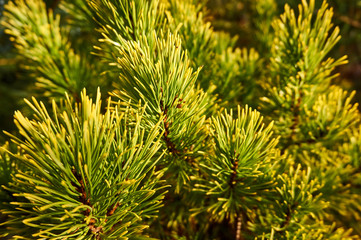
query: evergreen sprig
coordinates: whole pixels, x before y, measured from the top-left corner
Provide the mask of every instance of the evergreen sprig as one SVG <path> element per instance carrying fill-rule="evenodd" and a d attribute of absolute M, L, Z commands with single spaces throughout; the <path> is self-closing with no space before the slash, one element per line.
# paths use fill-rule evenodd
<path fill-rule="evenodd" d="M 145 32 L 137 34 L 136 39 L 128 38 L 126 33 L 123 37 L 122 26 L 120 22 L 113 30 L 109 26 L 103 30 L 104 42 L 118 51 L 112 54 L 112 59 L 108 59 L 114 67 L 114 71 L 119 72 L 119 79 L 114 82 L 115 89 L 112 95 L 124 101 L 130 101 L 133 106 L 137 106 L 139 101 L 147 104 L 146 112 L 148 120 L 156 122 L 161 118 L 163 119 L 163 145 L 167 152 L 166 162 L 163 166 L 171 172 L 175 181 L 175 191 L 179 192 L 181 187 L 189 181 L 192 170 L 192 166 L 196 165 L 197 153 L 202 147 L 202 142 L 206 138 L 205 111 L 212 106 L 206 106 L 208 98 L 202 91 L 195 89 L 195 83 L 200 69 L 193 71 L 188 56 L 182 47 L 179 37 L 170 33 L 157 33 L 154 29 L 152 34 Z M 152 15 L 159 13 L 152 10 L 150 3 L 143 3 L 146 5 L 134 5 L 130 2 L 125 4 L 125 9 L 132 8 L 137 11 L 143 6 Z M 141 25 L 138 27 L 146 27 Z"/>
<path fill-rule="evenodd" d="M 129 109 L 125 112 L 106 110 L 105 114 L 101 114 L 101 101 L 99 92 L 94 103 L 86 95 L 84 90 L 81 96 L 81 103 L 74 105 L 67 96 L 65 111 L 60 113 L 58 106 L 53 102 L 52 113 L 48 113 L 43 104 L 38 102 L 33 97 L 32 102 L 27 101 L 35 114 L 33 120 L 29 120 L 19 112 L 15 113 L 16 124 L 23 139 L 10 135 L 12 139 L 20 148 L 20 153 L 11 155 L 27 166 L 26 170 L 18 172 L 7 190 L 13 192 L 16 199 L 10 203 L 15 207 L 11 210 L 4 210 L 3 214 L 9 215 L 9 219 L 0 225 L 7 227 L 16 238 L 25 237 L 29 239 L 36 238 L 59 239 L 67 238 L 82 239 L 126 239 L 139 234 L 142 229 L 146 227 L 142 219 L 153 217 L 161 204 L 162 194 L 158 185 L 160 174 L 154 172 L 154 167 L 160 158 L 153 157 L 160 147 L 159 140 L 159 132 L 157 126 L 145 136 L 145 132 L 140 125 L 142 116 Z M 25 229 L 13 230 L 15 226 L 20 225 Z"/>
<path fill-rule="evenodd" d="M 33 99 L 26 102 L 35 115 L 15 112 L 15 121 L 18 131 L 8 135 L 13 141 L 0 149 L 1 188 L 0 197 L 0 236 L 15 239 L 153 239 L 359 239 L 361 229 L 358 223 L 361 215 L 361 179 L 360 175 L 361 135 L 358 105 L 353 103 L 353 95 L 332 84 L 335 68 L 347 62 L 345 57 L 335 60 L 327 56 L 340 38 L 338 28 L 332 25 L 333 12 L 324 1 L 317 10 L 315 0 L 302 0 L 297 13 L 286 4 L 284 15 L 276 19 L 276 0 L 254 1 L 249 5 L 256 17 L 253 48 L 236 48 L 236 38 L 212 29 L 203 1 L 185 0 L 124 0 L 56 1 L 47 5 L 41 0 L 12 0 L 7 5 L 2 23 L 37 82 L 36 86 L 48 97 L 50 104 Z M 101 84 L 106 85 L 112 98 L 103 108 L 99 89 L 94 101 L 85 94 Z"/>
<path fill-rule="evenodd" d="M 330 50 L 339 40 L 339 29 L 331 24 L 332 11 L 324 0 L 319 10 L 315 12 L 315 1 L 303 1 L 299 6 L 298 16 L 286 5 L 285 12 L 280 19 L 273 22 L 275 37 L 271 51 L 269 81 L 265 86 L 267 96 L 262 98 L 263 102 L 261 110 L 275 122 L 275 133 L 281 136 L 279 146 L 283 152 L 289 154 L 288 161 L 289 169 L 299 165 L 298 178 L 303 179 L 302 173 L 311 168 L 310 177 L 318 189 L 313 193 L 306 190 L 299 190 L 304 196 L 311 195 L 310 204 L 314 206 L 323 206 L 323 213 L 317 215 L 315 209 L 305 213 L 302 220 L 296 216 L 293 204 L 286 204 L 288 210 L 280 217 L 280 221 L 290 223 L 294 216 L 298 225 L 293 225 L 294 229 L 286 229 L 275 231 L 273 236 L 293 238 L 297 238 L 302 232 L 307 235 L 324 226 L 325 232 L 321 231 L 318 233 L 324 237 L 328 229 L 332 229 L 337 225 L 333 225 L 337 218 L 342 218 L 344 223 L 339 226 L 354 226 L 348 216 L 341 217 L 346 209 L 356 205 L 360 198 L 357 194 L 348 194 L 355 188 L 347 185 L 352 180 L 352 167 L 348 167 L 351 159 L 340 151 L 342 144 L 347 141 L 348 132 L 358 125 L 360 116 L 356 104 L 352 104 L 353 93 L 349 94 L 338 87 L 332 85 L 331 80 L 336 76 L 332 71 L 338 66 L 347 62 L 345 57 L 336 60 L 326 57 Z M 344 231 L 340 228 L 341 235 L 335 234 L 340 239 L 347 238 L 351 235 L 349 231 Z M 307 209 L 308 204 L 297 201 L 297 209 Z M 286 169 L 285 173 L 288 177 L 292 173 Z M 357 206 L 352 213 L 358 215 Z M 341 200 L 337 197 L 341 195 L 347 199 Z M 313 52 L 320 52 L 318 56 L 313 56 Z M 318 200 L 327 204 L 317 204 Z M 290 187 L 289 183 L 285 183 L 285 187 Z M 272 209 L 270 215 L 275 215 Z M 285 199 L 284 195 L 279 199 Z M 261 222 L 268 218 L 262 218 Z"/>
<path fill-rule="evenodd" d="M 257 69 L 259 66 L 259 55 L 255 49 L 244 49 L 235 48 L 236 37 L 232 38 L 227 34 L 213 30 L 210 23 L 207 18 L 202 1 L 199 3 L 189 0 L 183 1 L 171 0 L 167 9 L 167 20 L 171 31 L 177 33 L 182 40 L 182 47 L 187 51 L 193 68 L 202 67 L 196 82 L 207 92 L 215 95 L 222 100 L 221 104 L 227 107 L 237 107 L 237 104 L 244 104 L 244 101 L 252 95 L 255 84 L 252 80 L 258 73 Z"/>
<path fill-rule="evenodd" d="M 128 0 L 122 0 L 110 1 L 102 0 L 100 1 L 90 1 L 90 4 L 96 13 L 99 19 L 99 23 L 103 26 L 103 30 L 108 35 L 113 36 L 110 38 L 114 39 L 116 35 L 121 35 L 123 39 L 136 41 L 143 37 L 151 37 L 155 29 L 157 33 L 161 29 L 164 23 L 164 5 L 162 1 L 158 0 L 145 1 L 145 0 L 136 1 Z"/>
<path fill-rule="evenodd" d="M 236 117 L 233 116 L 233 112 L 221 114 L 212 120 L 214 147 L 214 153 L 210 156 L 210 161 L 201 166 L 208 171 L 207 177 L 202 184 L 195 185 L 200 191 L 204 191 L 210 199 L 210 203 L 207 209 L 211 217 L 217 221 L 222 222 L 226 217 L 231 223 L 236 221 L 257 205 L 262 198 L 262 192 L 268 190 L 273 187 L 274 183 L 272 175 L 272 169 L 268 167 L 278 160 L 276 147 L 277 139 L 272 137 L 272 124 L 265 127 L 259 112 L 254 111 L 246 106 L 244 109 L 238 108 Z"/>
<path fill-rule="evenodd" d="M 74 50 L 68 37 L 69 33 L 69 28 L 61 26 L 61 22 L 60 15 L 55 15 L 51 9 L 47 9 L 45 4 L 42 0 L 30 1 L 19 0 L 15 1 L 11 1 L 6 5 L 2 25 L 6 27 L 6 33 L 13 37 L 10 38 L 14 42 L 19 54 L 23 56 L 26 61 L 26 68 L 33 73 L 36 79 L 36 84 L 43 92 L 46 96 L 60 98 L 67 92 L 72 96 L 79 99 L 79 94 L 82 89 L 86 87 L 92 90 L 91 86 L 97 86 L 100 82 L 95 81 L 98 77 L 97 66 L 90 61 L 89 53 L 79 53 Z"/>
<path fill-rule="evenodd" d="M 271 65 L 278 76 L 277 78 L 279 82 L 276 86 L 283 87 L 290 83 L 295 86 L 311 85 L 323 80 L 323 86 L 326 86 L 325 81 L 329 81 L 336 76 L 331 74 L 332 70 L 337 66 L 346 63 L 346 57 L 342 57 L 336 61 L 331 58 L 324 60 L 331 49 L 340 39 L 338 26 L 333 29 L 332 19 L 333 11 L 329 9 L 325 0 L 314 18 L 315 0 L 307 1 L 303 0 L 299 7 L 298 18 L 295 13 L 287 4 L 285 7 L 285 13 L 281 16 L 279 20 L 274 21 L 273 27 L 276 34 L 273 46 L 274 57 L 271 58 Z M 317 56 L 312 55 L 314 52 L 318 52 Z"/>
<path fill-rule="evenodd" d="M 299 142 L 316 141 L 324 142 L 325 145 L 333 144 L 335 142 L 344 140 L 346 136 L 347 131 L 357 125 L 360 120 L 360 116 L 358 110 L 358 104 L 352 104 L 351 102 L 355 92 L 349 94 L 345 91 L 332 85 L 327 95 L 325 94 L 320 95 L 316 101 L 312 103 L 312 109 L 308 109 L 307 105 L 303 110 L 305 114 L 301 114 L 300 127 L 301 133 L 307 135 Z"/>

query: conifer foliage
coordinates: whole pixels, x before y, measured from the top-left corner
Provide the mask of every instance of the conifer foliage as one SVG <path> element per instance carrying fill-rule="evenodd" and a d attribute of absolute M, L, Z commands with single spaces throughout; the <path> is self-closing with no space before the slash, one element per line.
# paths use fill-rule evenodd
<path fill-rule="evenodd" d="M 43 0 L 10 0 L 6 5 L 1 23 L 10 37 L 28 75 L 36 84 L 31 100 L 25 100 L 29 112 L 15 111 L 14 121 L 18 131 L 11 133 L 5 132 L 9 140 L 0 148 L 0 237 L 8 239 L 288 239 L 361 239 L 361 147 L 360 114 L 353 100 L 354 93 L 349 93 L 332 83 L 335 67 L 347 63 L 346 57 L 332 59 L 327 55 L 340 39 L 338 28 L 332 25 L 332 10 L 325 1 L 317 8 L 314 0 L 303 0 L 296 12 L 286 5 L 284 13 L 279 18 L 270 12 L 276 4 L 273 0 L 256 0 L 251 7 L 255 12 L 255 48 L 235 48 L 235 39 L 226 33 L 214 31 L 206 18 L 204 2 L 189 0 L 66 0 L 47 5 Z"/>

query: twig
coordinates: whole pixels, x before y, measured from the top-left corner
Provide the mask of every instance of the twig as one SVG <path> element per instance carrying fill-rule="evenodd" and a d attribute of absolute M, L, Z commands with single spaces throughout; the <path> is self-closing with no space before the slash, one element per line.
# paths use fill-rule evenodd
<path fill-rule="evenodd" d="M 242 235 L 241 231 L 242 225 L 242 217 L 240 213 L 237 218 L 236 233 L 236 240 L 242 240 Z"/>
<path fill-rule="evenodd" d="M 299 123 L 299 115 L 301 103 L 301 96 L 299 96 L 296 101 L 298 102 L 293 106 L 293 123 L 291 127 L 292 133 L 291 138 L 295 143 L 296 133 L 296 129 Z"/>
<path fill-rule="evenodd" d="M 168 121 L 168 113 L 169 107 L 164 104 L 163 100 L 160 100 L 160 106 L 161 110 L 163 113 L 164 117 L 163 121 L 164 125 L 164 134 L 163 134 L 166 145 L 169 152 L 175 156 L 180 156 L 181 154 L 186 152 L 186 150 L 180 151 L 182 150 L 177 149 L 176 145 L 175 144 L 171 139 L 169 136 L 170 132 L 170 128 L 172 123 Z M 176 95 L 170 107 L 174 107 L 180 109 L 183 107 L 184 100 L 180 98 Z M 191 165 L 194 164 L 194 160 L 192 157 L 188 156 L 184 156 L 184 160 Z M 163 90 L 161 87 L 161 92 L 163 95 Z"/>
<path fill-rule="evenodd" d="M 84 182 L 82 178 L 79 174 L 75 169 L 72 169 L 72 172 L 74 176 L 77 180 L 80 185 L 80 186 L 72 181 L 71 183 L 76 189 L 80 194 L 80 195 L 79 199 L 81 203 L 90 207 L 91 208 L 93 207 L 90 201 L 90 197 L 88 196 L 87 195 Z M 89 231 L 91 231 L 95 236 L 96 234 L 96 239 L 101 239 L 100 234 L 98 234 L 103 232 L 103 230 L 102 226 L 95 227 L 96 221 L 96 219 L 95 218 L 91 218 L 88 225 L 89 227 Z M 90 209 L 86 209 L 83 213 L 86 217 L 90 215 L 91 210 Z"/>
<path fill-rule="evenodd" d="M 298 205 L 298 202 L 295 202 L 292 206 L 288 208 L 286 213 L 286 217 L 285 221 L 281 224 L 281 228 L 283 228 L 289 225 L 290 222 L 295 209 Z"/>
<path fill-rule="evenodd" d="M 90 200 L 86 193 L 85 186 L 85 185 L 81 176 L 77 173 L 75 169 L 72 169 L 72 172 L 75 177 L 80 185 L 79 187 L 76 183 L 72 182 L 71 183 L 81 195 L 80 196 L 80 202 L 91 207 L 92 207 Z M 90 212 L 90 210 L 88 209 L 83 213 L 87 216 L 89 216 Z"/>
<path fill-rule="evenodd" d="M 300 116 L 299 116 L 301 104 L 302 102 L 302 92 L 299 92 L 300 96 L 297 97 L 296 102 L 293 106 L 292 108 L 293 110 L 293 123 L 291 127 L 290 126 L 291 131 L 291 135 L 287 142 L 283 147 L 281 150 L 282 155 L 289 146 L 296 144 L 297 144 L 296 135 L 296 130 L 299 123 L 299 120 Z"/>
<path fill-rule="evenodd" d="M 232 170 L 229 184 L 232 188 L 236 183 L 237 170 L 238 166 L 238 159 L 236 155 L 232 160 L 233 160 L 232 165 L 231 172 Z"/>
<path fill-rule="evenodd" d="M 175 145 L 171 140 L 169 137 L 170 131 L 171 122 L 170 124 L 168 121 L 168 107 L 163 105 L 165 104 L 163 102 L 161 99 L 160 104 L 160 106 L 162 111 L 164 115 L 164 119 L 163 119 L 165 131 L 164 132 L 164 137 L 167 147 L 169 151 L 170 152 L 175 155 L 177 155 L 181 152 L 178 150 L 177 150 Z"/>
<path fill-rule="evenodd" d="M 108 216 L 112 216 L 116 210 L 119 206 L 119 202 L 115 203 L 117 204 L 113 204 L 112 208 L 111 208 L 108 210 L 106 215 Z"/>
<path fill-rule="evenodd" d="M 342 16 L 339 16 L 339 19 L 343 22 L 350 25 L 351 26 L 356 28 L 360 28 L 361 30 L 361 22 L 360 22 L 349 17 L 344 15 L 340 15 Z"/>

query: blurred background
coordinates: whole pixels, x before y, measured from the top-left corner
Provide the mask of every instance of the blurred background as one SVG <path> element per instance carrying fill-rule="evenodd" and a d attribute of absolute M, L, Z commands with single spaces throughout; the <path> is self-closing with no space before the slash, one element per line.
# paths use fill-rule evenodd
<path fill-rule="evenodd" d="M 200 0 L 194 2 L 200 2 L 204 3 L 207 9 L 206 20 L 211 21 L 215 30 L 227 32 L 234 36 L 238 36 L 237 46 L 242 47 L 253 47 L 259 52 L 261 57 L 267 55 L 269 40 L 272 39 L 272 31 L 271 24 L 272 20 L 282 14 L 286 3 L 290 5 L 293 9 L 296 9 L 301 0 L 210 0 L 206 1 Z M 329 5 L 334 8 L 334 24 L 340 28 L 342 39 L 334 49 L 329 57 L 338 58 L 347 54 L 350 63 L 335 70 L 341 74 L 335 81 L 347 90 L 357 90 L 357 96 L 355 101 L 361 102 L 361 0 L 328 0 Z M 16 53 L 9 38 L 4 32 L 3 27 L 0 27 L 0 130 L 5 130 L 10 132 L 14 129 L 13 116 L 15 110 L 24 110 L 24 105 L 23 98 L 29 98 L 33 93 L 32 89 L 34 81 L 32 77 L 28 75 L 22 66 L 22 59 Z M 46 0 L 48 6 L 56 10 L 59 0 Z M 0 0 L 0 18 L 1 20 L 4 5 L 9 0 Z M 0 143 L 3 143 L 5 139 L 3 134 L 0 134 Z M 321 5 L 322 0 L 316 0 L 316 4 Z"/>
<path fill-rule="evenodd" d="M 256 21 L 262 22 L 267 21 L 266 17 L 277 17 L 284 12 L 284 8 L 285 4 L 289 4 L 292 9 L 296 9 L 301 0 L 212 0 L 208 0 L 207 6 L 209 10 L 209 17 L 215 30 L 224 31 L 228 32 L 233 35 L 238 35 L 238 47 L 254 47 L 262 53 L 259 48 L 258 44 L 254 39 L 255 35 L 253 33 L 255 29 Z M 361 0 L 327 0 L 329 6 L 333 8 L 334 14 L 333 21 L 334 25 L 340 27 L 340 34 L 342 37 L 340 41 L 333 50 L 330 57 L 337 58 L 347 55 L 350 63 L 337 70 L 341 76 L 337 79 L 344 88 L 351 89 L 361 90 Z M 264 5 L 268 5 L 269 13 L 265 13 L 261 19 L 255 7 L 255 2 L 259 2 Z M 315 0 L 316 5 L 320 6 L 324 0 Z M 361 97 L 361 92 L 357 95 Z"/>

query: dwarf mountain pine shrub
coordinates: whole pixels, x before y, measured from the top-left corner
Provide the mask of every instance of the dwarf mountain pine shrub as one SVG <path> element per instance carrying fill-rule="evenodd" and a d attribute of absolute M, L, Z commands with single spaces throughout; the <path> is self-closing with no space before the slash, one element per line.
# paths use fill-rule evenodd
<path fill-rule="evenodd" d="M 287 5 L 282 16 L 272 15 L 274 0 L 254 0 L 252 7 L 256 12 L 254 41 L 258 42 L 259 49 L 235 48 L 235 39 L 226 33 L 214 31 L 207 19 L 204 3 L 191 0 L 65 0 L 46 5 L 43 0 L 11 0 L 6 4 L 1 24 L 12 41 L 29 79 L 35 82 L 33 89 L 35 97 L 26 100 L 28 111 L 14 113 L 16 132 L 5 132 L 9 139 L 0 150 L 0 220 L 0 234 L 3 239 L 272 239 L 361 239 L 361 133 L 360 114 L 352 99 L 355 93 L 348 93 L 331 82 L 336 77 L 335 68 L 347 62 L 346 57 L 334 59 L 327 56 L 340 38 L 338 28 L 332 25 L 333 12 L 326 1 L 316 7 L 315 0 L 303 0 L 296 12 Z"/>

